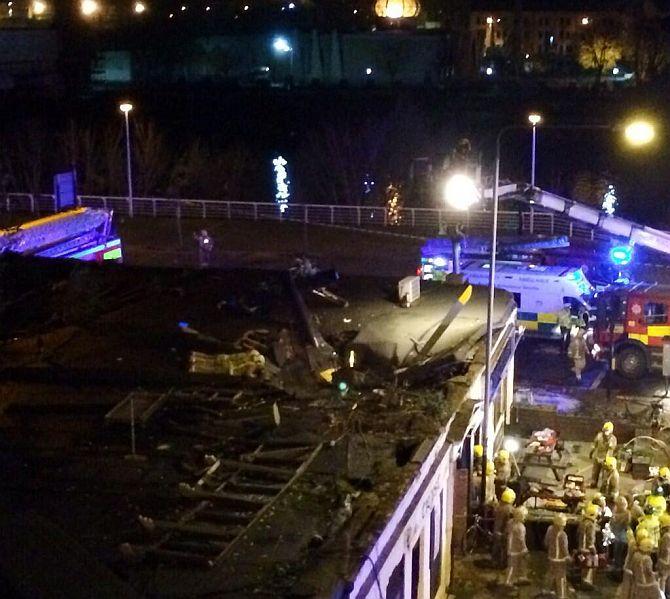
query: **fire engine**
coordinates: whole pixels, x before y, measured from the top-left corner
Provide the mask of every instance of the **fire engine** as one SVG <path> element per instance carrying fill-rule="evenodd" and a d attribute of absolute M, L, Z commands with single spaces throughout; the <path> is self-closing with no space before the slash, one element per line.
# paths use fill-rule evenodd
<path fill-rule="evenodd" d="M 121 239 L 114 232 L 112 211 L 81 207 L 34 220 L 9 229 L 0 229 L 0 256 L 4 251 L 25 255 L 53 258 L 68 258 L 86 261 L 122 261 Z"/>
<path fill-rule="evenodd" d="M 616 370 L 624 377 L 632 379 L 641 378 L 651 369 L 661 366 L 663 343 L 663 338 L 670 335 L 670 285 L 638 283 L 632 285 L 616 287 L 599 294 L 596 299 L 596 315 L 593 334 L 594 356 L 604 358 L 613 357 Z"/>

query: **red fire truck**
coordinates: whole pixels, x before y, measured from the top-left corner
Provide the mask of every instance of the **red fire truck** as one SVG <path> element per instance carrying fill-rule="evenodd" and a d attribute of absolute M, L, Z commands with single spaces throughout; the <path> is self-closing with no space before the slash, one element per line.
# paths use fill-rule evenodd
<path fill-rule="evenodd" d="M 594 349 L 597 356 L 606 360 L 613 354 L 615 369 L 624 377 L 633 379 L 643 377 L 651 368 L 660 368 L 662 363 L 663 338 L 670 335 L 670 285 L 639 283 L 601 292 L 596 299 L 596 317 L 594 329 Z"/>

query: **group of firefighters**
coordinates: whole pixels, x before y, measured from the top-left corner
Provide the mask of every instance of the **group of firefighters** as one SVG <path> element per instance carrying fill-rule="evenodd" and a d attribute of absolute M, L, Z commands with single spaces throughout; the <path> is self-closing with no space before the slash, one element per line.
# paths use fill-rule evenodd
<path fill-rule="evenodd" d="M 545 586 L 560 599 L 569 598 L 568 569 L 571 564 L 580 570 L 582 588 L 589 590 L 596 587 L 595 575 L 601 559 L 609 563 L 612 576 L 621 582 L 616 595 L 617 599 L 647 599 L 670 598 L 670 515 L 666 498 L 670 493 L 670 467 L 661 467 L 647 494 L 627 497 L 620 493 L 620 480 L 615 455 L 617 444 L 613 424 L 607 421 L 595 437 L 590 455 L 593 464 L 591 487 L 600 490 L 582 506 L 572 547 L 566 528 L 568 520 L 565 514 L 557 513 L 547 531 L 544 540 L 548 564 Z M 493 530 L 492 559 L 498 567 L 506 568 L 503 585 L 511 588 L 518 584 L 528 583 L 525 563 L 528 552 L 525 523 L 528 512 L 524 505 L 517 506 L 517 493 L 508 486 L 515 464 L 513 456 L 503 449 L 496 454 L 495 461 L 482 465 L 483 447 L 474 446 L 476 480 L 486 475 L 486 503 L 493 506 Z"/>

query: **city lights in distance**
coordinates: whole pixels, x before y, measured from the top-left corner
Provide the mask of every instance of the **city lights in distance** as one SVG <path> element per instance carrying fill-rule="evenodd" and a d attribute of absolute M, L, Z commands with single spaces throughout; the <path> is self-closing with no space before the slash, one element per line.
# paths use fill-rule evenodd
<path fill-rule="evenodd" d="M 119 110 L 125 114 L 130 112 L 133 108 L 133 107 L 132 103 L 128 102 L 123 102 L 119 104 Z"/>
<path fill-rule="evenodd" d="M 487 76 L 492 76 L 494 71 L 492 67 L 489 66 L 488 68 L 487 66 L 485 72 Z"/>
<path fill-rule="evenodd" d="M 590 23 L 590 19 L 587 17 L 582 17 L 581 20 L 581 24 L 584 26 L 588 25 Z"/>
<path fill-rule="evenodd" d="M 295 9 L 295 3 L 291 2 L 288 4 L 288 8 L 292 10 Z"/>
<path fill-rule="evenodd" d="M 90 17 L 95 15 L 100 11 L 100 7 L 99 3 L 95 0 L 83 0 L 80 4 L 80 10 L 82 15 L 86 17 Z"/>
<path fill-rule="evenodd" d="M 620 69 L 617 67 L 613 67 L 612 69 L 612 73 L 615 77 L 616 76 L 620 73 Z"/>
<path fill-rule="evenodd" d="M 212 9 L 211 8 L 210 6 L 206 6 L 205 9 L 206 12 L 208 12 Z"/>
<path fill-rule="evenodd" d="M 250 5 L 244 5 L 243 9 L 244 11 L 248 11 L 250 7 L 248 6 Z"/>
<path fill-rule="evenodd" d="M 138 1 L 134 3 L 133 9 L 136 14 L 141 14 L 145 12 L 147 8 L 145 3 L 140 1 Z"/>
<path fill-rule="evenodd" d="M 630 123 L 624 128 L 624 135 L 629 144 L 636 146 L 641 146 L 649 143 L 655 138 L 655 130 L 651 123 L 646 121 L 638 120 Z"/>
<path fill-rule="evenodd" d="M 42 15 L 46 12 L 47 8 L 47 3 L 42 0 L 34 0 L 32 3 L 32 14 L 38 16 Z"/>
<path fill-rule="evenodd" d="M 491 16 L 490 16 L 486 18 L 486 21 L 488 25 L 492 25 L 494 21 L 493 17 Z"/>
<path fill-rule="evenodd" d="M 371 76 L 373 73 L 373 69 L 371 67 L 367 67 L 365 70 L 365 74 L 368 76 Z"/>

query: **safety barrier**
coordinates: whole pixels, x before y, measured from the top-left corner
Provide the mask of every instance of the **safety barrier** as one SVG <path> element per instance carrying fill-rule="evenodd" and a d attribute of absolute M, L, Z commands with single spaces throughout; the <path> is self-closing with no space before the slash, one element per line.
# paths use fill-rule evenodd
<path fill-rule="evenodd" d="M 437 231 L 441 225 L 463 224 L 469 232 L 489 232 L 492 224 L 492 212 L 483 210 L 456 211 L 427 208 L 401 208 L 393 222 L 384 207 L 299 204 L 287 205 L 283 213 L 275 203 L 221 201 L 213 200 L 162 198 L 133 198 L 130 202 L 127 197 L 111 196 L 80 196 L 77 201 L 82 206 L 111 209 L 118 215 L 137 217 L 291 221 L 317 225 L 334 225 L 367 228 L 408 229 L 430 233 Z M 521 211 L 499 211 L 499 229 L 501 233 L 524 233 L 566 236 L 583 239 L 604 238 L 608 236 L 560 214 L 535 210 Z M 7 212 L 26 212 L 41 214 L 54 212 L 56 207 L 55 197 L 50 194 L 6 193 L 1 205 Z"/>

